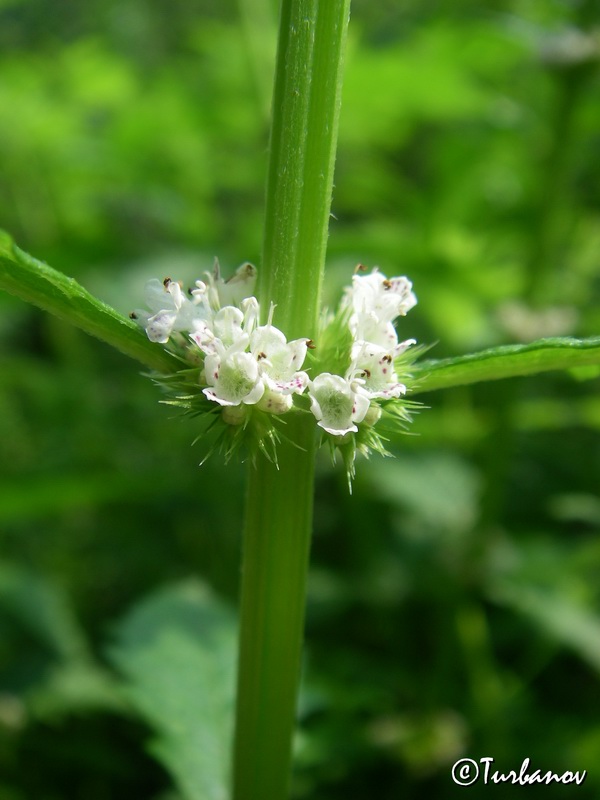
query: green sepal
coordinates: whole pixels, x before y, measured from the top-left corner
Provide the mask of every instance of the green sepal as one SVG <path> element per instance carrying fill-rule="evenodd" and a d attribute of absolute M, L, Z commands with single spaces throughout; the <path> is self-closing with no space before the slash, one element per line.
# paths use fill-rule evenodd
<path fill-rule="evenodd" d="M 255 465 L 258 453 L 277 466 L 277 446 L 288 439 L 285 432 L 288 416 L 307 413 L 305 409 L 293 407 L 285 414 L 271 414 L 253 405 L 222 406 L 206 397 L 203 392 L 202 367 L 197 366 L 180 370 L 173 374 L 161 375 L 152 373 L 151 378 L 169 396 L 160 403 L 180 409 L 182 413 L 197 420 L 199 429 L 192 443 L 202 445 L 203 455 L 200 463 L 204 464 L 214 453 L 220 453 L 227 463 L 235 457 L 239 461 L 249 461 Z"/>
<path fill-rule="evenodd" d="M 318 337 L 314 342 L 314 349 L 309 349 L 306 360 L 305 367 L 313 379 L 318 375 L 325 372 L 342 376 L 346 374 L 351 362 L 351 354 L 353 338 L 349 325 L 350 309 L 340 308 L 335 314 L 325 311 L 320 318 Z"/>

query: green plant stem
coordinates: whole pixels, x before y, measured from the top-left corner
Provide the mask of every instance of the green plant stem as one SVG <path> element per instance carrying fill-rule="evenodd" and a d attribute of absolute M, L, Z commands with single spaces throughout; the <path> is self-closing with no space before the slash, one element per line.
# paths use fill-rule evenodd
<path fill-rule="evenodd" d="M 259 299 L 264 310 L 273 301 L 277 306 L 275 319 L 284 327 L 289 339 L 299 336 L 315 337 L 326 248 L 341 97 L 342 68 L 349 12 L 349 0 L 283 0 L 281 13 L 268 176 L 262 263 L 259 278 Z"/>
<path fill-rule="evenodd" d="M 250 472 L 246 513 L 237 708 L 235 780 L 234 798 L 238 799 L 287 798 L 293 733 L 303 634 L 306 585 L 312 524 L 312 505 L 314 474 L 314 445 L 305 452 L 286 442 L 279 450 L 278 467 L 268 462 Z M 314 442 L 314 430 L 310 420 L 298 418 L 289 423 L 294 437 Z"/>
<path fill-rule="evenodd" d="M 288 796 L 291 756 L 303 634 L 306 585 L 312 521 L 315 434 L 313 422 L 300 413 L 286 424 L 286 439 L 278 449 L 279 467 L 260 459 L 250 473 L 244 537 L 236 727 L 234 757 L 233 800 L 283 800 Z M 284 330 L 288 338 L 316 336 L 329 219 L 341 91 L 342 67 L 350 0 L 282 0 L 267 188 L 263 258 L 259 276 L 259 298 L 264 314 L 272 301 L 276 305 L 275 324 Z"/>

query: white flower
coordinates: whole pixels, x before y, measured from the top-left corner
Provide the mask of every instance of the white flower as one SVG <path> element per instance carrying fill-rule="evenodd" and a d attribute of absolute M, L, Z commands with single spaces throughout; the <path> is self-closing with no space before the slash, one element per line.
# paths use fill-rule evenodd
<path fill-rule="evenodd" d="M 370 343 L 381 347 L 393 349 L 395 357 L 401 350 L 396 349 L 406 344 L 398 345 L 398 338 L 393 322 L 396 317 L 403 316 L 416 304 L 417 300 L 412 290 L 412 283 L 405 277 L 397 277 L 389 279 L 375 268 L 369 275 L 354 275 L 352 287 L 347 292 L 344 304 L 352 309 L 349 325 L 355 340 L 361 344 Z"/>
<path fill-rule="evenodd" d="M 257 272 L 256 268 L 250 263 L 244 263 L 237 269 L 235 274 L 231 278 L 226 281 L 221 281 L 219 287 L 219 295 L 221 306 L 230 305 L 235 305 L 240 306 L 243 300 L 253 296 L 256 282 Z"/>
<path fill-rule="evenodd" d="M 384 399 L 398 398 L 406 393 L 406 386 L 398 381 L 394 368 L 394 358 L 392 353 L 384 348 L 370 343 L 357 343 L 353 348 L 353 362 L 346 377 L 357 392 L 366 394 L 370 400 L 379 398 Z"/>
<path fill-rule="evenodd" d="M 261 398 L 264 392 L 264 385 L 261 378 L 257 361 L 252 354 L 243 352 L 246 342 L 244 339 L 226 349 L 219 339 L 215 339 L 215 351 L 206 355 L 204 369 L 206 382 L 209 386 L 202 391 L 207 398 L 216 402 L 223 406 L 235 406 L 243 403 L 249 405 L 256 404 Z"/>
<path fill-rule="evenodd" d="M 149 280 L 145 287 L 145 300 L 152 313 L 142 310 L 136 310 L 133 316 L 146 331 L 148 338 L 152 341 L 165 344 L 168 340 L 173 331 L 190 331 L 202 325 L 208 317 L 207 308 L 200 304 L 190 301 L 184 294 L 179 283 L 166 277 L 162 283 L 156 279 Z"/>
<path fill-rule="evenodd" d="M 309 389 L 308 393 L 311 401 L 311 411 L 317 420 L 320 427 L 330 434 L 341 436 L 348 433 L 358 431 L 356 423 L 362 421 L 367 413 L 370 403 L 369 399 L 365 394 L 355 391 L 347 380 L 339 376 L 328 373 L 322 373 L 309 383 Z"/>
<path fill-rule="evenodd" d="M 372 314 L 381 321 L 392 322 L 397 316 L 404 316 L 418 302 L 412 290 L 412 284 L 405 276 L 389 279 L 375 267 L 370 274 L 366 275 L 357 274 L 353 276 L 352 287 L 349 291 L 351 306 L 356 314 Z"/>
<path fill-rule="evenodd" d="M 259 314 L 259 305 L 255 297 L 243 299 L 242 308 L 226 306 L 212 315 L 211 323 L 196 322 L 195 329 L 190 334 L 190 339 L 207 355 L 217 353 L 217 340 L 226 348 L 237 345 L 237 349 L 245 350 L 250 340 L 250 334 L 254 328 Z"/>
<path fill-rule="evenodd" d="M 206 397 L 224 406 L 235 406 L 241 404 L 255 404 L 260 400 L 265 390 L 257 360 L 252 353 L 245 352 L 250 342 L 250 335 L 244 330 L 245 322 L 252 326 L 259 305 L 255 302 L 246 304 L 248 320 L 242 310 L 233 306 L 227 306 L 219 310 L 215 315 L 211 326 L 207 324 L 200 326 L 190 334 L 190 339 L 205 353 L 204 370 L 204 377 L 208 387 L 202 390 Z"/>
<path fill-rule="evenodd" d="M 212 328 L 215 337 L 220 340 L 226 348 L 243 341 L 245 350 L 249 340 L 249 336 L 243 331 L 244 314 L 240 309 L 233 306 L 226 306 L 218 311 L 214 317 Z"/>
<path fill-rule="evenodd" d="M 229 307 L 238 309 L 245 306 L 251 319 L 253 311 L 256 319 L 258 304 L 252 295 L 256 279 L 256 268 L 247 263 L 241 266 L 230 280 L 226 281 L 221 278 L 219 264 L 216 260 L 212 274 L 206 273 L 207 281 L 198 280 L 191 292 L 191 299 L 184 295 L 180 283 L 167 278 L 162 282 L 155 279 L 149 281 L 145 288 L 145 298 L 150 311 L 136 310 L 132 315 L 146 331 L 149 340 L 160 343 L 167 343 L 173 331 L 188 332 L 199 332 L 201 342 L 210 340 L 216 317 L 222 309 Z M 216 327 L 236 326 L 238 318 L 229 312 L 216 321 Z M 229 338 L 235 339 L 235 332 L 231 331 Z M 256 320 L 254 319 L 248 332 L 254 327 Z"/>
<path fill-rule="evenodd" d="M 261 403 L 260 408 L 275 414 L 286 413 L 292 406 L 291 394 L 303 391 L 308 381 L 306 373 L 297 371 L 296 366 L 301 365 L 306 354 L 307 340 L 299 340 L 288 344 L 282 332 L 271 325 L 272 308 L 268 325 L 256 328 L 259 315 L 259 304 L 254 296 L 240 300 L 240 308 L 229 304 L 215 312 L 210 324 L 202 323 L 189 336 L 205 355 L 204 368 L 204 379 L 208 386 L 203 391 L 206 397 L 225 406 Z M 204 285 L 199 285 L 197 291 L 204 297 Z"/>
<path fill-rule="evenodd" d="M 198 312 L 202 317 L 203 319 L 212 320 L 214 314 L 215 308 L 211 305 L 209 293 L 209 288 L 206 283 L 201 280 L 197 280 L 195 283 L 195 288 L 190 291 L 193 304 L 198 307 Z"/>
<path fill-rule="evenodd" d="M 380 347 L 391 349 L 395 349 L 398 343 L 398 338 L 396 330 L 391 321 L 381 321 L 372 313 L 363 313 L 359 314 L 354 314 L 350 319 L 350 328 L 356 343 L 361 345 L 370 343 Z"/>
<path fill-rule="evenodd" d="M 243 326 L 246 333 L 251 334 L 255 327 L 259 319 L 260 311 L 258 300 L 254 296 L 250 296 L 241 301 L 240 306 L 244 316 L 244 321 Z"/>
<path fill-rule="evenodd" d="M 205 273 L 208 285 L 204 284 L 210 306 L 215 310 L 230 305 L 240 306 L 244 299 L 253 296 L 257 273 L 256 267 L 249 263 L 242 264 L 230 279 L 225 280 L 221 277 L 219 261 L 215 259 L 212 273 Z"/>
<path fill-rule="evenodd" d="M 271 304 L 266 324 L 260 325 L 260 305 L 253 294 L 257 271 L 250 263 L 243 264 L 229 281 L 222 278 L 218 261 L 186 295 L 180 283 L 167 278 L 161 283 L 155 279 L 146 285 L 146 299 L 149 310 L 132 313 L 152 341 L 166 343 L 175 332 L 172 348 L 184 364 L 173 382 L 163 375 L 169 390 L 179 392 L 171 402 L 192 413 L 206 414 L 209 428 L 215 423 L 227 427 L 226 458 L 246 443 L 252 451 L 259 449 L 276 464 L 275 446 L 279 438 L 277 414 L 306 414 L 307 401 L 294 397 L 307 391 L 311 413 L 320 428 L 328 434 L 332 452 L 341 449 L 349 481 L 353 479 L 355 454 L 375 451 L 385 454 L 385 436 L 374 427 L 385 413 L 388 423 L 408 421 L 410 405 L 402 399 L 408 388 L 400 381 L 395 365 L 403 372 L 401 355 L 416 342 L 411 338 L 400 342 L 393 322 L 405 314 L 418 302 L 406 277 L 387 278 L 376 267 L 368 274 L 355 274 L 336 313 L 324 315 L 316 357 L 311 363 L 312 377 L 302 369 L 312 340 L 301 338 L 288 342 L 284 333 L 273 325 L 275 305 Z"/>
<path fill-rule="evenodd" d="M 260 366 L 261 373 L 268 389 L 284 394 L 302 393 L 308 384 L 308 374 L 299 370 L 305 360 L 309 339 L 300 339 L 287 343 L 285 335 L 278 329 L 269 323 L 264 326 L 259 326 L 252 334 L 250 342 L 250 349 Z"/>

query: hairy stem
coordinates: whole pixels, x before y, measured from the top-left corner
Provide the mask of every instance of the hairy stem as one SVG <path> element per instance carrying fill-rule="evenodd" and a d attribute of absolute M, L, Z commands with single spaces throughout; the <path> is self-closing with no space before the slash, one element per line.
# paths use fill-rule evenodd
<path fill-rule="evenodd" d="M 300 414 L 285 426 L 286 439 L 278 449 L 278 467 L 261 458 L 250 473 L 244 537 L 240 645 L 234 762 L 234 800 L 284 800 L 288 795 L 292 742 L 300 667 L 308 562 L 312 524 L 312 505 L 314 478 L 314 427 Z M 275 303 L 275 324 L 290 338 L 316 335 L 329 219 L 340 102 L 343 58 L 350 0 L 282 0 L 267 189 L 263 259 L 260 272 L 259 299 L 264 312 Z"/>

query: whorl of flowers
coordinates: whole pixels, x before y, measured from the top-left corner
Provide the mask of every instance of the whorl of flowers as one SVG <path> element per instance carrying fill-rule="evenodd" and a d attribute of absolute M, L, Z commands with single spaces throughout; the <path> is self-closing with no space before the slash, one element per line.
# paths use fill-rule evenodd
<path fill-rule="evenodd" d="M 284 434 L 285 414 L 295 413 L 311 414 L 333 453 L 341 451 L 350 477 L 354 475 L 355 451 L 387 453 L 383 445 L 386 434 L 410 420 L 410 411 L 416 404 L 405 399 L 410 375 L 407 371 L 416 349 L 407 354 L 415 339 L 399 340 L 393 320 L 406 314 L 417 302 L 410 281 L 404 277 L 387 278 L 375 267 L 369 274 L 359 265 L 336 313 L 324 313 L 317 340 L 302 338 L 288 342 L 284 333 L 273 325 L 275 306 L 269 308 L 266 323 L 261 326 L 259 304 L 253 293 L 257 270 L 250 264 L 243 264 L 229 281 L 222 279 L 218 263 L 185 294 L 180 283 L 169 278 L 147 282 L 144 296 L 149 310 L 137 310 L 130 315 L 144 328 L 149 340 L 166 345 L 181 362 L 181 369 L 171 375 L 157 378 L 174 396 L 169 402 L 205 418 L 205 432 L 217 426 L 219 440 L 227 459 L 243 444 L 252 456 L 257 449 L 276 461 L 276 444 Z"/>

